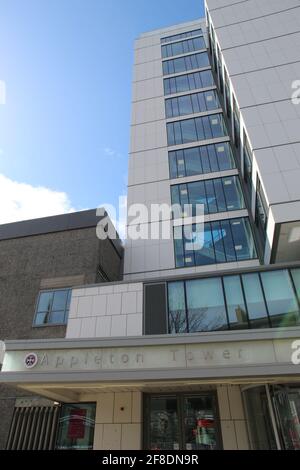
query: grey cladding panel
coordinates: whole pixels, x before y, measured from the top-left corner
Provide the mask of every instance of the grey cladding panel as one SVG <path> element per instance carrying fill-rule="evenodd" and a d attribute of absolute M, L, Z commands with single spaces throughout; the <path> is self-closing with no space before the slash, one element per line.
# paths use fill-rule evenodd
<path fill-rule="evenodd" d="M 166 283 L 159 283 L 157 284 L 149 284 L 144 286 L 145 292 L 145 308 L 144 312 L 145 318 L 145 335 L 167 334 L 167 319 L 166 296 Z"/>

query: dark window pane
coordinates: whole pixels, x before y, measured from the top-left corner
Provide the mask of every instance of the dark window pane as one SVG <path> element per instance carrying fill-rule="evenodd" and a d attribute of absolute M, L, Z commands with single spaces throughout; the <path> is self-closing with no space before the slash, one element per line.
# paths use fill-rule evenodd
<path fill-rule="evenodd" d="M 172 44 L 172 55 L 178 55 L 183 54 L 184 51 L 183 44 L 182 42 L 180 42 Z"/>
<path fill-rule="evenodd" d="M 184 95 L 186 96 L 179 97 L 178 100 L 179 110 L 177 116 L 180 115 L 192 114 L 193 112 L 191 100 L 191 96 L 189 95 Z M 176 115 L 177 114 L 174 114 L 174 118 Z"/>
<path fill-rule="evenodd" d="M 173 334 L 178 333 L 187 333 L 186 312 L 185 299 L 184 286 L 184 282 L 174 282 L 168 284 L 168 294 L 169 316 L 169 333 Z"/>
<path fill-rule="evenodd" d="M 164 82 L 164 94 L 166 95 L 171 94 L 170 83 L 170 79 L 165 79 Z"/>
<path fill-rule="evenodd" d="M 212 135 L 214 138 L 221 137 L 225 135 L 224 128 L 223 120 L 221 115 L 212 115 L 214 116 L 209 116 L 208 119 L 209 119 L 212 131 Z"/>
<path fill-rule="evenodd" d="M 199 148 L 195 147 L 197 148 L 186 149 L 184 152 L 186 167 L 186 175 L 189 176 L 198 174 L 202 173 L 201 161 L 200 160 Z"/>
<path fill-rule="evenodd" d="M 195 264 L 198 265 L 204 265 L 211 264 L 215 263 L 215 253 L 210 224 L 204 224 L 204 240 L 203 247 L 197 250 L 195 250 Z M 201 239 L 202 233 L 202 227 L 197 225 L 198 231 Z"/>
<path fill-rule="evenodd" d="M 172 101 L 173 100 L 169 99 L 165 101 L 166 117 L 168 118 L 173 117 L 172 102 Z"/>
<path fill-rule="evenodd" d="M 232 237 L 230 222 L 227 220 L 223 220 L 220 222 L 221 226 L 221 232 L 224 244 L 226 258 L 227 262 L 237 261 L 236 260 L 236 254 L 234 244 Z"/>
<path fill-rule="evenodd" d="M 209 156 L 208 152 L 209 146 L 202 146 L 204 147 L 200 147 L 201 163 L 202 163 L 203 173 L 207 173 L 211 172 L 211 169 Z"/>
<path fill-rule="evenodd" d="M 51 314 L 49 321 L 50 324 L 60 324 L 64 323 L 65 319 L 65 311 L 52 311 Z"/>
<path fill-rule="evenodd" d="M 169 159 L 170 177 L 173 178 L 177 178 L 177 163 L 176 152 L 169 152 Z"/>
<path fill-rule="evenodd" d="M 196 205 L 200 204 L 204 205 L 204 212 L 206 213 L 208 212 L 206 195 L 205 192 L 204 182 L 196 182 L 192 183 L 189 183 L 188 186 L 189 200 L 190 204 L 193 204 L 193 214 L 195 217 L 196 213 Z"/>
<path fill-rule="evenodd" d="M 300 302 L 300 270 L 299 268 L 297 269 L 292 269 L 291 272 L 292 277 L 297 294 L 299 302 Z"/>
<path fill-rule="evenodd" d="M 243 295 L 240 278 L 239 276 L 226 276 L 223 278 L 225 294 L 230 327 L 232 329 L 243 329 L 248 328 L 248 322 L 246 308 Z"/>
<path fill-rule="evenodd" d="M 210 70 L 206 71 L 201 72 L 201 74 L 202 86 L 205 87 L 213 86 L 214 84 L 214 82 L 212 74 Z"/>
<path fill-rule="evenodd" d="M 170 80 L 169 78 L 170 86 L 170 94 L 173 94 L 177 92 L 176 84 L 176 80 L 175 78 L 171 78 Z"/>
<path fill-rule="evenodd" d="M 53 301 L 52 310 L 64 310 L 66 307 L 66 303 L 68 295 L 69 290 L 59 290 L 54 293 L 54 299 Z"/>
<path fill-rule="evenodd" d="M 272 326 L 275 327 L 283 327 L 299 325 L 299 312 L 298 305 L 288 271 L 286 270 L 277 270 L 272 272 L 261 273 L 261 278 Z"/>
<path fill-rule="evenodd" d="M 208 156 L 209 154 L 209 159 L 210 171 L 215 172 L 215 171 L 219 171 L 219 165 L 216 156 L 215 146 L 213 145 L 209 145 L 208 147 L 207 145 Z"/>
<path fill-rule="evenodd" d="M 224 170 L 231 169 L 235 167 L 234 161 L 231 149 L 229 144 L 227 143 L 221 143 L 223 144 L 218 144 L 215 146 L 216 150 L 216 154 L 218 159 L 218 163 L 220 168 L 220 170 Z"/>
<path fill-rule="evenodd" d="M 225 184 L 224 181 L 224 179 L 218 179 L 212 180 L 214 185 L 214 191 L 216 196 L 217 210 L 219 212 L 223 212 L 227 210 L 227 206 L 224 195 L 223 184 Z"/>
<path fill-rule="evenodd" d="M 210 120 L 211 122 L 211 118 L 210 116 L 206 116 L 201 119 L 202 118 L 200 118 L 203 124 L 204 132 L 204 139 L 210 139 L 215 136 L 212 134 L 212 130 Z M 213 117 L 216 121 L 218 118 L 218 116 L 213 116 Z"/>
<path fill-rule="evenodd" d="M 196 118 L 195 121 L 197 132 L 197 140 L 205 140 L 205 133 L 203 123 L 205 118 Z"/>
<path fill-rule="evenodd" d="M 240 209 L 244 208 L 244 202 L 242 193 L 239 181 L 237 177 L 236 176 L 232 176 L 232 177 L 223 178 L 223 185 L 226 201 L 226 207 L 228 211 Z"/>
<path fill-rule="evenodd" d="M 193 119 L 187 119 L 189 120 L 181 121 L 182 137 L 182 143 L 186 143 L 190 142 L 197 141 L 197 137 L 195 124 L 195 120 Z"/>
<path fill-rule="evenodd" d="M 216 278 L 212 279 L 206 279 L 187 281 L 186 286 L 187 304 L 188 314 L 189 330 L 190 332 L 223 330 L 228 328 L 222 286 L 220 278 Z"/>
<path fill-rule="evenodd" d="M 231 226 L 234 243 L 236 252 L 237 260 L 251 259 L 257 256 L 250 226 L 248 219 L 244 218 L 239 219 L 235 219 L 231 220 Z"/>
<path fill-rule="evenodd" d="M 179 150 L 178 152 L 177 150 L 177 165 L 178 177 L 186 176 L 185 175 L 185 169 L 184 154 L 183 150 Z"/>
<path fill-rule="evenodd" d="M 39 312 L 41 313 L 37 313 L 35 319 L 35 325 L 38 325 L 47 324 L 49 320 L 49 316 L 50 314 L 46 312 Z"/>
<path fill-rule="evenodd" d="M 44 292 L 40 294 L 37 310 L 39 312 L 46 312 L 51 310 L 51 308 L 53 297 L 53 292 Z"/>
<path fill-rule="evenodd" d="M 168 123 L 167 126 L 167 135 L 168 145 L 170 146 L 175 145 L 174 127 L 174 124 L 172 123 Z"/>
<path fill-rule="evenodd" d="M 225 246 L 224 243 L 225 233 L 224 229 L 218 220 L 217 222 L 212 222 L 211 225 L 212 235 L 214 243 L 215 253 L 216 262 L 218 263 L 222 263 L 226 262 Z"/>
<path fill-rule="evenodd" d="M 175 145 L 181 144 L 182 143 L 182 139 L 181 126 L 180 122 L 175 122 L 173 123 L 174 127 L 175 143 Z"/>
<path fill-rule="evenodd" d="M 181 75 L 183 76 L 176 77 L 176 82 L 177 90 L 178 94 L 180 92 L 184 92 L 188 90 L 189 89 L 187 75 Z"/>
<path fill-rule="evenodd" d="M 269 323 L 267 315 L 267 312 L 259 279 L 259 275 L 257 273 L 249 274 L 242 275 L 243 284 L 244 290 L 248 311 L 250 323 L 253 328 L 264 328 L 269 327 Z"/>
<path fill-rule="evenodd" d="M 182 227 L 174 227 L 174 241 L 175 257 L 176 267 L 183 267 L 184 265 L 184 251 L 183 246 L 182 231 Z"/>
<path fill-rule="evenodd" d="M 195 76 L 198 74 L 190 74 L 187 76 L 188 80 L 188 89 L 192 90 L 196 88 L 198 88 L 195 81 Z"/>
<path fill-rule="evenodd" d="M 185 63 L 185 62 L 184 58 L 179 58 L 174 60 L 174 72 L 177 73 L 182 72 L 186 70 Z"/>
<path fill-rule="evenodd" d="M 215 194 L 213 180 L 207 180 L 209 181 L 205 181 L 205 188 L 207 199 L 207 208 L 209 213 L 214 213 L 218 211 L 216 203 L 216 196 Z"/>
<path fill-rule="evenodd" d="M 169 66 L 168 62 L 170 61 L 167 61 L 163 62 L 163 75 L 165 75 L 169 74 Z"/>

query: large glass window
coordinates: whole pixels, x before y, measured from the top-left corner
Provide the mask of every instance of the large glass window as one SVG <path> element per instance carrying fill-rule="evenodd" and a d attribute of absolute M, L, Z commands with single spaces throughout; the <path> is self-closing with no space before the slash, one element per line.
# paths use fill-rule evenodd
<path fill-rule="evenodd" d="M 265 240 L 266 234 L 267 220 L 268 214 L 268 206 L 259 177 L 257 176 L 256 198 L 255 215 L 255 222 L 260 232 L 263 239 L 264 240 Z"/>
<path fill-rule="evenodd" d="M 71 297 L 71 289 L 60 289 L 58 290 L 53 290 L 40 292 L 37 304 L 35 317 L 34 322 L 34 326 L 40 326 L 50 324 L 66 324 L 67 322 Z"/>
<path fill-rule="evenodd" d="M 242 277 L 245 295 L 246 300 L 247 304 L 250 323 L 252 328 L 265 328 L 270 326 L 268 316 L 261 284 L 259 274 L 255 273 L 245 274 Z"/>
<path fill-rule="evenodd" d="M 170 283 L 168 289 L 168 296 L 169 318 L 169 333 L 173 334 L 178 333 L 184 333 L 188 331 L 187 323 L 186 318 L 186 310 L 184 288 L 184 282 L 176 282 L 174 283 Z"/>
<path fill-rule="evenodd" d="M 261 277 L 268 309 L 271 320 L 272 326 L 276 327 L 285 326 L 292 326 L 300 324 L 299 309 L 298 303 L 295 297 L 292 283 L 288 271 L 284 270 L 275 270 L 277 271 L 261 273 Z"/>
<path fill-rule="evenodd" d="M 233 101 L 233 112 L 234 132 L 234 142 L 237 149 L 241 148 L 240 147 L 240 116 L 239 109 L 235 98 L 234 96 L 232 97 Z"/>
<path fill-rule="evenodd" d="M 300 268 L 296 269 L 292 269 L 291 272 L 292 277 L 295 288 L 297 295 L 299 303 L 300 301 Z"/>
<path fill-rule="evenodd" d="M 176 263 L 177 267 L 212 264 L 217 263 L 222 263 L 256 258 L 257 255 L 250 227 L 249 219 L 245 218 L 236 218 L 232 219 L 204 223 L 204 231 L 202 232 L 203 225 L 197 224 L 181 226 L 174 229 L 174 244 Z"/>
<path fill-rule="evenodd" d="M 169 152 L 169 158 L 170 178 L 176 178 L 196 175 L 198 174 L 211 173 L 235 168 L 235 164 L 231 148 L 228 142 L 223 143 L 207 145 L 174 151 Z"/>
<path fill-rule="evenodd" d="M 168 284 L 169 314 L 169 334 L 192 332 L 225 329 L 237 330 L 235 329 L 288 327 L 300 325 L 300 317 L 299 306 L 296 293 L 293 286 L 292 277 L 299 269 L 295 270 L 281 269 L 277 270 L 250 273 L 244 274 L 228 275 L 209 278 L 170 282 Z"/>
<path fill-rule="evenodd" d="M 188 332 L 211 331 L 222 330 L 228 328 L 222 285 L 220 278 L 210 278 L 208 279 L 200 279 L 188 281 L 186 283 L 187 306 L 188 318 Z"/>
<path fill-rule="evenodd" d="M 61 408 L 61 413 L 59 421 L 57 443 L 56 448 L 59 450 L 66 450 L 70 449 L 77 450 L 89 450 L 93 449 L 93 443 L 95 419 L 96 403 L 74 403 L 72 404 L 63 404 Z"/>
<path fill-rule="evenodd" d="M 220 107 L 218 96 L 215 90 L 212 90 L 204 92 L 197 93 L 190 95 L 186 95 L 168 99 L 165 102 L 166 117 L 169 118 L 190 114 L 204 112 L 216 109 Z"/>
<path fill-rule="evenodd" d="M 170 44 L 162 46 L 162 57 L 165 58 L 192 52 L 197 51 L 202 49 L 206 49 L 206 45 L 203 37 L 198 37 L 193 39 L 187 39 L 183 41 L 177 42 L 173 42 Z"/>
<path fill-rule="evenodd" d="M 206 67 L 210 65 L 208 55 L 206 51 L 201 53 L 193 54 L 186 56 L 174 59 L 167 60 L 163 61 L 163 75 L 167 75 L 179 73 L 195 69 Z"/>
<path fill-rule="evenodd" d="M 236 176 L 228 176 L 230 177 L 225 177 L 178 185 L 171 186 L 171 194 L 172 204 L 181 204 L 183 214 L 184 212 L 184 205 L 189 204 L 193 205 L 193 215 L 196 215 L 196 204 L 204 204 L 204 213 L 212 213 L 236 210 L 241 209 L 245 207 L 242 193 L 238 177 Z"/>
<path fill-rule="evenodd" d="M 168 123 L 167 124 L 168 145 L 170 146 L 187 143 L 205 140 L 215 138 L 227 136 L 227 133 L 222 114 L 214 114 L 212 115 Z"/>
<path fill-rule="evenodd" d="M 198 29 L 178 34 L 161 38 L 161 43 L 165 43 L 169 42 L 193 37 L 198 36 L 203 34 L 201 29 L 200 28 Z"/>
<path fill-rule="evenodd" d="M 232 118 L 231 117 L 231 106 L 230 89 L 230 85 L 228 75 L 226 69 L 224 69 L 224 78 L 225 76 L 224 83 L 224 88 L 225 92 L 224 94 L 226 109 L 226 111 L 228 119 Z"/>
<path fill-rule="evenodd" d="M 244 300 L 240 276 L 235 275 L 233 276 L 227 276 L 223 278 L 227 307 L 230 329 L 243 329 L 248 328 L 248 319 L 247 312 Z"/>
<path fill-rule="evenodd" d="M 164 94 L 166 95 L 179 93 L 188 91 L 198 89 L 209 87 L 214 85 L 214 81 L 211 70 L 206 70 L 204 71 L 196 72 L 192 73 L 164 79 Z"/>
<path fill-rule="evenodd" d="M 248 196 L 251 202 L 253 184 L 252 183 L 252 154 L 246 133 L 244 131 L 244 138 L 243 136 L 244 142 L 243 150 L 244 162 L 244 178 L 246 185 Z"/>

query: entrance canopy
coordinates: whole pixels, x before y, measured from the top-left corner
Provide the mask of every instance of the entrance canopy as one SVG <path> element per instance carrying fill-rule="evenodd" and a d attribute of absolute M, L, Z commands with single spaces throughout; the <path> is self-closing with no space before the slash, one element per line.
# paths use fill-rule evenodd
<path fill-rule="evenodd" d="M 171 386 L 192 388 L 198 384 L 223 383 L 252 383 L 273 382 L 300 378 L 300 366 L 292 363 L 293 345 L 300 336 L 300 328 L 284 328 L 282 329 L 208 333 L 173 336 L 149 336 L 121 338 L 74 340 L 61 339 L 53 340 L 7 341 L 2 370 L 0 374 L 0 383 L 12 384 L 37 394 L 60 400 L 77 400 L 81 393 L 95 393 L 99 391 L 167 388 Z"/>

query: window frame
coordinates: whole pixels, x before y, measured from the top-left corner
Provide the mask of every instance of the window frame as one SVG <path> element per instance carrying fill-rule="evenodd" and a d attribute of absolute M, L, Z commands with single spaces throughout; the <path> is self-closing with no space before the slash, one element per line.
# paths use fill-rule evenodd
<path fill-rule="evenodd" d="M 65 306 L 64 313 L 64 322 L 59 322 L 53 323 L 49 322 L 40 324 L 36 323 L 36 321 L 38 313 L 43 313 L 38 311 L 39 302 L 42 294 L 50 292 L 51 293 L 53 293 L 53 297 L 52 299 L 50 313 L 50 318 L 52 314 L 52 309 L 54 297 L 54 292 L 64 291 L 68 291 L 67 300 L 66 302 L 68 302 L 68 296 L 70 296 L 70 303 L 71 301 L 72 291 L 72 287 L 68 286 L 69 287 L 64 287 L 52 289 L 43 289 L 39 291 L 35 304 L 35 311 L 33 319 L 32 326 L 34 328 L 40 328 L 52 326 L 67 326 L 69 314 L 70 307 L 70 305 L 68 310 Z"/>

